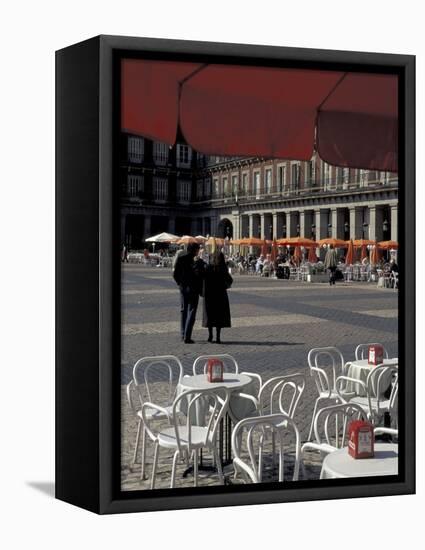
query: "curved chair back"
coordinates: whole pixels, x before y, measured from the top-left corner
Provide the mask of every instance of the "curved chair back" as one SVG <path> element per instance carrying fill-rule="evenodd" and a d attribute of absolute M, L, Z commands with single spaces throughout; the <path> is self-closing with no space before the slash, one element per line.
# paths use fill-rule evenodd
<path fill-rule="evenodd" d="M 327 451 L 334 449 L 340 449 L 347 445 L 347 433 L 348 423 L 352 420 L 359 420 L 357 419 L 367 420 L 367 415 L 360 405 L 345 403 L 326 407 L 318 411 L 314 420 L 314 431 L 317 444 L 328 447 Z"/>
<path fill-rule="evenodd" d="M 172 418 L 178 447 L 180 452 L 185 451 L 191 453 L 193 449 L 193 442 L 199 446 L 199 428 L 203 428 L 202 433 L 202 447 L 214 447 L 219 426 L 228 408 L 230 393 L 226 388 L 218 388 L 216 389 L 194 390 L 186 391 L 179 395 L 174 402 Z M 182 436 L 182 426 L 180 422 L 182 411 L 186 417 L 185 425 L 186 429 L 185 439 Z"/>
<path fill-rule="evenodd" d="M 239 374 L 239 367 L 237 362 L 234 357 L 229 354 L 219 354 L 215 355 L 203 355 L 196 358 L 193 364 L 193 375 L 206 374 L 207 368 L 207 364 L 209 359 L 218 359 L 222 361 L 224 366 L 224 372 Z"/>
<path fill-rule="evenodd" d="M 373 367 L 367 377 L 366 386 L 370 418 L 375 420 L 375 413 L 379 418 L 381 408 L 380 404 L 384 401 L 388 402 L 388 398 L 385 394 L 391 385 L 391 390 L 389 399 L 388 412 L 392 413 L 393 417 L 397 415 L 398 380 L 398 367 L 395 365 L 388 366 L 390 365 L 381 364 Z M 371 405 L 373 401 L 375 406 Z"/>
<path fill-rule="evenodd" d="M 388 359 L 388 353 L 384 346 L 381 345 L 383 344 L 375 343 L 368 343 L 364 344 L 361 344 L 356 347 L 355 352 L 355 356 L 356 360 L 363 360 L 368 358 L 368 350 L 369 346 L 376 345 L 382 346 L 384 351 L 384 358 Z"/>
<path fill-rule="evenodd" d="M 330 398 L 331 396 L 331 392 L 335 390 L 336 386 L 336 380 L 339 375 L 344 375 L 345 371 L 345 363 L 342 353 L 335 347 L 324 347 L 322 348 L 314 348 L 309 351 L 308 356 L 308 364 L 310 369 L 310 373 L 314 380 L 319 394 L 326 392 Z"/>
<path fill-rule="evenodd" d="M 146 401 L 169 406 L 173 403 L 176 393 L 177 387 L 183 375 L 183 368 L 182 364 L 178 358 L 172 355 L 166 355 L 162 356 L 157 356 L 143 357 L 136 362 L 133 368 L 133 378 L 134 384 L 138 390 L 140 400 L 142 405 Z M 156 383 L 163 382 L 161 390 Z M 166 384 L 164 393 L 164 384 Z"/>
<path fill-rule="evenodd" d="M 234 456 L 234 468 L 242 471 L 247 482 L 260 483 L 263 477 L 263 456 L 265 452 L 265 446 L 266 442 L 272 440 L 267 436 L 272 434 L 277 441 L 277 445 L 279 457 L 279 481 L 284 481 L 284 438 L 290 434 L 292 440 L 295 436 L 295 460 L 293 476 L 293 481 L 298 480 L 300 460 L 300 437 L 299 432 L 293 420 L 284 414 L 273 414 L 263 416 L 248 418 L 244 419 L 237 423 L 232 433 L 232 448 Z M 242 456 L 242 442 L 245 438 L 247 452 Z"/>
<path fill-rule="evenodd" d="M 293 419 L 298 404 L 304 391 L 306 382 L 304 374 L 299 373 L 288 375 L 284 375 L 272 378 L 262 385 L 258 396 L 260 412 L 262 414 L 271 414 L 280 413 L 285 414 Z"/>

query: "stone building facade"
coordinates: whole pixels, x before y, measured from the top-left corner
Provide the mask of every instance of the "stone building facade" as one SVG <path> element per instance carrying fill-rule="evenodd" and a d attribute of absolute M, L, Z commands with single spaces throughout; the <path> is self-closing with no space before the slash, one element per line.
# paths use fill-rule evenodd
<path fill-rule="evenodd" d="M 392 173 L 334 167 L 324 162 L 316 155 L 308 162 L 250 157 L 229 157 L 207 156 L 198 153 L 185 144 L 179 143 L 171 148 L 164 144 L 150 141 L 140 137 L 123 134 L 122 139 L 121 170 L 121 239 L 132 248 L 141 248 L 145 238 L 162 231 L 178 234 L 207 235 L 238 238 L 252 236 L 266 239 L 300 236 L 318 239 L 330 236 L 342 239 L 363 238 L 378 240 L 398 239 L 398 176 Z"/>

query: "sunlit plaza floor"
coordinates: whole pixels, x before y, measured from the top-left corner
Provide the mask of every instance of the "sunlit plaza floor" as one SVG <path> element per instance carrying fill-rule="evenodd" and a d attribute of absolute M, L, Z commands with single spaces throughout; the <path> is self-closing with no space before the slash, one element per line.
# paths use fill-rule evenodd
<path fill-rule="evenodd" d="M 308 371 L 307 354 L 312 347 L 335 346 L 341 350 L 346 361 L 354 358 L 354 349 L 358 343 L 381 342 L 392 356 L 398 356 L 397 334 L 398 330 L 398 292 L 390 289 L 377 288 L 376 283 L 341 283 L 331 287 L 325 283 L 309 283 L 265 278 L 248 275 L 234 275 L 234 282 L 229 292 L 233 328 L 223 329 L 221 345 L 207 343 L 207 330 L 201 327 L 202 313 L 202 298 L 200 299 L 192 346 L 181 342 L 179 328 L 179 293 L 169 269 L 142 266 L 138 264 L 122 264 L 122 423 L 121 474 L 122 488 L 126 490 L 149 489 L 149 480 L 140 480 L 140 459 L 133 466 L 132 461 L 138 423 L 125 400 L 125 386 L 131 379 L 133 366 L 136 360 L 144 356 L 175 354 L 182 362 L 185 374 L 191 374 L 194 358 L 204 354 L 229 353 L 236 358 L 241 371 L 257 372 L 266 380 L 279 374 L 304 373 L 307 379 L 307 385 L 294 419 L 304 442 L 307 438 L 316 392 Z M 163 449 L 160 453 L 156 488 L 169 487 L 173 454 Z M 300 478 L 318 478 L 320 473 L 320 458 L 317 453 L 310 453 L 306 461 L 306 466 L 300 473 Z M 193 485 L 193 477 L 181 477 L 186 465 L 182 463 L 177 471 L 177 487 Z M 215 472 L 200 478 L 199 485 L 219 483 Z M 150 477 L 153 445 L 148 443 L 146 474 Z M 227 466 L 227 474 L 231 477 L 231 466 Z M 291 468 L 291 460 L 286 467 Z"/>

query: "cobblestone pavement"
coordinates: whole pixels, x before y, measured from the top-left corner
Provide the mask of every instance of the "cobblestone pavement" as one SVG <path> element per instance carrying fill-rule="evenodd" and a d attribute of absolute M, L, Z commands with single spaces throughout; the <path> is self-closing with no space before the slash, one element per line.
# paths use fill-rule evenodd
<path fill-rule="evenodd" d="M 223 345 L 207 343 L 207 331 L 200 326 L 202 314 L 202 298 L 198 310 L 198 318 L 193 335 L 196 344 L 186 345 L 181 342 L 179 332 L 179 293 L 169 270 L 126 263 L 122 271 L 122 396 L 122 489 L 127 490 L 149 489 L 149 481 L 140 479 L 140 462 L 132 463 L 137 427 L 137 421 L 128 406 L 125 396 L 125 385 L 131 380 L 133 364 L 142 356 L 170 354 L 176 355 L 183 363 L 185 374 L 191 374 L 194 359 L 201 354 L 229 353 L 235 357 L 242 371 L 252 371 L 260 374 L 264 381 L 276 375 L 302 372 L 307 375 L 307 386 L 295 417 L 302 441 L 307 439 L 316 392 L 308 373 L 307 354 L 311 348 L 331 345 L 339 348 L 347 361 L 354 358 L 354 348 L 359 343 L 382 342 L 392 356 L 398 356 L 398 293 L 391 289 L 378 289 L 375 284 L 361 283 L 341 283 L 331 288 L 327 283 L 312 284 L 293 281 L 270 279 L 246 275 L 234 275 L 234 282 L 229 294 L 232 317 L 232 328 L 222 330 Z M 169 487 L 171 472 L 171 453 L 161 449 L 156 487 Z M 320 471 L 320 457 L 311 452 L 301 473 L 300 478 L 318 478 Z M 192 485 L 193 477 L 182 478 L 182 474 L 186 466 L 182 464 L 177 472 L 177 487 Z M 215 473 L 201 478 L 199 485 L 219 483 Z M 147 475 L 151 473 L 152 445 L 148 442 Z M 291 469 L 290 459 L 285 467 Z"/>

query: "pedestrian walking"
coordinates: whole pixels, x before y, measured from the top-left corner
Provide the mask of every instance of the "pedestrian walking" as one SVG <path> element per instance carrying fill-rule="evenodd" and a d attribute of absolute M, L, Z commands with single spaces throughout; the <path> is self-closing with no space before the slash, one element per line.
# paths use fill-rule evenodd
<path fill-rule="evenodd" d="M 188 344 L 195 343 L 192 339 L 192 332 L 196 317 L 197 309 L 202 285 L 203 273 L 206 264 L 198 257 L 200 247 L 198 243 L 190 243 L 187 248 L 187 251 L 180 254 L 177 258 L 173 272 L 173 277 L 180 289 L 181 309 L 181 337 L 184 342 Z"/>
<path fill-rule="evenodd" d="M 208 341 L 213 342 L 213 328 L 216 327 L 216 342 L 221 344 L 221 330 L 222 328 L 231 326 L 231 318 L 229 302 L 227 290 L 232 284 L 233 280 L 227 269 L 224 256 L 222 252 L 217 251 L 210 256 L 209 263 L 205 268 L 202 294 L 204 299 L 203 304 L 203 326 L 207 328 L 209 334 Z"/>
<path fill-rule="evenodd" d="M 331 244 L 328 249 L 326 253 L 324 264 L 325 269 L 329 269 L 329 285 L 335 285 L 335 274 L 337 266 L 337 254 L 335 249 L 333 245 Z"/>

